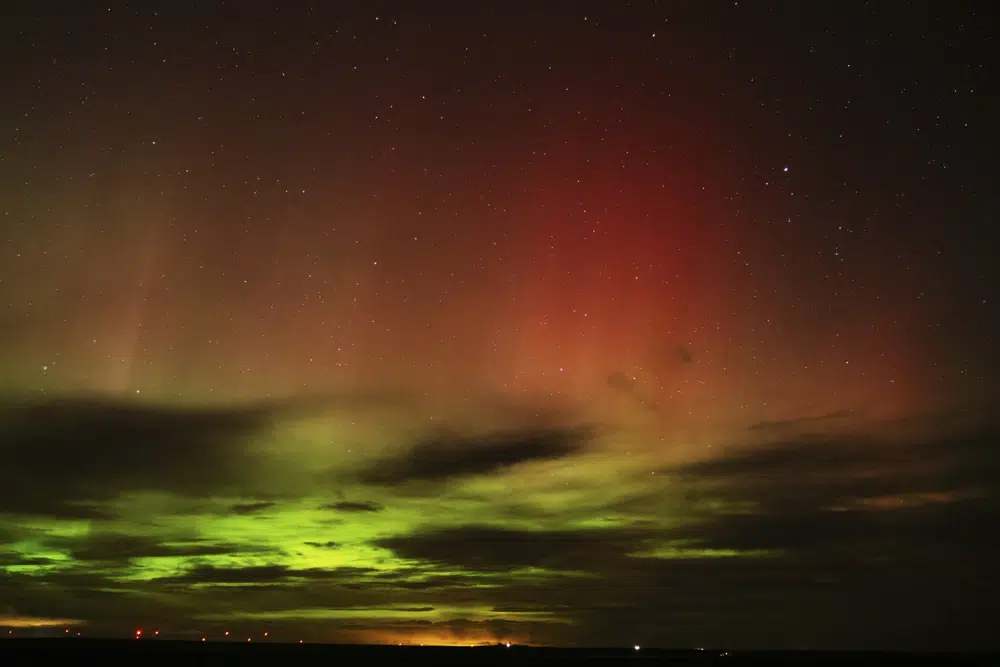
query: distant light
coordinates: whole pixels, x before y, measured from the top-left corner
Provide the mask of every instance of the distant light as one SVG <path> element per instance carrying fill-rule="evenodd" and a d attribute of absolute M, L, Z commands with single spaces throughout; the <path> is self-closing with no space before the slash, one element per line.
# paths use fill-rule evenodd
<path fill-rule="evenodd" d="M 265 632 L 264 635 L 266 637 L 268 636 L 268 632 Z"/>
<path fill-rule="evenodd" d="M 508 647 L 509 649 L 511 645 L 508 641 L 506 644 L 507 649 Z"/>
<path fill-rule="evenodd" d="M 786 174 L 789 170 L 789 168 L 787 166 L 783 168 L 783 172 L 786 172 Z"/>
<path fill-rule="evenodd" d="M 251 642 L 251 638 L 249 637 L 248 636 L 247 642 Z"/>
<path fill-rule="evenodd" d="M 154 636 L 158 636 L 158 630 L 156 631 L 154 631 Z"/>
<path fill-rule="evenodd" d="M 303 640 L 301 640 L 300 639 L 299 644 L 303 644 Z"/>
<path fill-rule="evenodd" d="M 229 634 L 229 631 L 226 631 L 225 634 L 225 636 L 229 636 L 230 632 Z"/>
<path fill-rule="evenodd" d="M 634 648 L 635 651 L 638 651 L 642 648 L 638 645 L 635 645 Z"/>
<path fill-rule="evenodd" d="M 206 638 L 204 636 L 201 640 L 202 642 L 206 642 Z"/>

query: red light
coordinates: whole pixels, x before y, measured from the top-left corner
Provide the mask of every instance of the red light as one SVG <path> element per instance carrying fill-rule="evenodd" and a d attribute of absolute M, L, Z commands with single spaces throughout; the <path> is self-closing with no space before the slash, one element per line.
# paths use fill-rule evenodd
<path fill-rule="evenodd" d="M 268 636 L 268 632 L 265 632 L 264 635 L 266 637 Z"/>
<path fill-rule="evenodd" d="M 206 638 L 203 637 L 201 640 L 202 642 L 206 642 Z"/>
<path fill-rule="evenodd" d="M 251 638 L 248 637 L 247 642 L 251 642 Z"/>
<path fill-rule="evenodd" d="M 156 631 L 154 631 L 154 636 L 158 636 L 158 630 Z"/>
<path fill-rule="evenodd" d="M 230 633 L 228 632 L 230 631 L 226 631 L 225 633 L 225 637 L 226 636 L 228 637 Z"/>

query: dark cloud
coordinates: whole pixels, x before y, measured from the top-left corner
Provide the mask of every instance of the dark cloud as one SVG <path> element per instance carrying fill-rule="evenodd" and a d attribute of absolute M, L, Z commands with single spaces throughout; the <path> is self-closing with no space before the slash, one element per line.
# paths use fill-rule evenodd
<path fill-rule="evenodd" d="M 446 592 L 450 589 L 467 587 L 469 583 L 468 577 L 458 574 L 429 574 L 428 568 L 398 568 L 400 569 L 387 572 L 380 572 L 367 579 L 359 585 L 369 589 L 378 586 L 390 589 L 413 591 L 428 591 L 436 594 Z"/>
<path fill-rule="evenodd" d="M 342 512 L 355 513 L 363 513 L 380 512 L 385 508 L 380 504 L 372 501 L 342 501 L 322 506 L 326 509 Z"/>
<path fill-rule="evenodd" d="M 655 400 L 643 394 L 640 390 L 634 377 L 629 376 L 622 372 L 616 372 L 609 376 L 606 381 L 608 386 L 615 391 L 627 396 L 641 406 L 652 411 L 658 409 L 658 405 Z"/>
<path fill-rule="evenodd" d="M 59 561 L 55 559 L 45 557 L 37 556 L 28 557 L 18 552 L 5 550 L 0 550 L 0 567 L 17 566 L 43 566 L 58 565 Z"/>
<path fill-rule="evenodd" d="M 627 397 L 639 406 L 651 411 L 659 411 L 662 407 L 651 392 L 644 390 L 637 378 L 621 371 L 617 371 L 606 377 L 606 383 L 609 388 Z M 678 346 L 673 348 L 665 349 L 656 352 L 654 358 L 654 365 L 659 368 L 661 373 L 670 373 L 674 371 L 677 364 L 686 365 L 693 362 L 693 355 L 687 347 Z"/>
<path fill-rule="evenodd" d="M 255 501 L 257 502 L 237 503 L 228 508 L 230 513 L 242 515 L 246 515 L 258 513 L 266 511 L 275 507 L 277 503 L 270 501 Z"/>
<path fill-rule="evenodd" d="M 825 414 L 786 420 L 765 421 L 756 423 L 748 427 L 750 431 L 782 432 L 820 425 L 826 422 L 833 422 L 847 419 L 856 415 L 855 411 L 851 409 L 844 409 Z"/>
<path fill-rule="evenodd" d="M 215 543 L 203 540 L 193 540 L 175 543 L 152 537 L 143 537 L 109 533 L 93 533 L 84 538 L 76 540 L 61 540 L 68 545 L 68 553 L 74 560 L 87 563 L 121 563 L 140 558 L 175 557 L 201 557 L 238 554 L 245 550 L 237 545 Z M 53 546 L 58 542 L 50 541 Z"/>
<path fill-rule="evenodd" d="M 195 567 L 182 574 L 157 580 L 162 583 L 179 584 L 267 584 L 271 583 L 334 580 L 344 578 L 345 573 L 338 569 L 325 569 L 319 568 L 295 569 L 280 565 L 270 565 L 239 567 L 219 567 L 203 564 Z M 347 574 L 354 574 L 353 569 Z"/>
<path fill-rule="evenodd" d="M 871 437 L 851 436 L 822 438 L 809 437 L 780 441 L 761 446 L 731 447 L 724 456 L 683 466 L 669 471 L 691 480 L 731 482 L 736 487 L 767 485 L 788 488 L 799 488 L 811 485 L 820 478 L 836 496 L 848 488 L 862 490 L 870 486 L 872 492 L 953 490 L 975 486 L 996 489 L 1000 467 L 1000 433 L 991 429 L 942 437 L 895 442 Z"/>
<path fill-rule="evenodd" d="M 339 547 L 339 543 L 333 541 L 321 542 L 309 541 L 304 543 L 305 545 L 310 546 L 315 548 L 319 548 L 334 549 Z"/>
<path fill-rule="evenodd" d="M 559 429 L 553 428 L 495 433 L 480 437 L 442 434 L 419 442 L 399 456 L 378 461 L 359 475 L 363 483 L 393 486 L 414 482 L 443 482 L 452 478 L 495 473 L 505 468 L 519 464 L 567 457 L 582 451 L 593 434 L 590 429 L 582 428 Z"/>
<path fill-rule="evenodd" d="M 627 529 L 581 530 L 536 532 L 476 526 L 458 528 L 378 540 L 377 545 L 391 550 L 402 558 L 420 560 L 441 565 L 464 568 L 476 571 L 506 571 L 517 568 L 532 567 L 571 570 L 599 566 L 610 561 L 622 564 L 627 555 L 649 543 L 654 534 Z"/>
<path fill-rule="evenodd" d="M 44 514 L 70 518 L 106 518 L 106 513 L 95 505 L 99 501 L 113 499 L 126 492 L 144 490 L 209 495 L 216 492 L 239 489 L 256 460 L 245 449 L 247 437 L 271 426 L 277 409 L 269 406 L 217 410 L 171 409 L 85 398 L 5 404 L 0 411 L 0 455 L 5 463 L 0 469 L 0 511 L 9 513 Z"/>
<path fill-rule="evenodd" d="M 616 390 L 632 394 L 635 390 L 635 379 L 622 372 L 616 372 L 607 377 L 607 385 Z"/>
<path fill-rule="evenodd" d="M 1000 541 L 986 527 L 1000 520 L 1000 439 L 995 431 L 986 431 L 924 441 L 888 442 L 867 438 L 805 439 L 732 450 L 728 455 L 673 470 L 688 499 L 723 507 L 677 533 L 679 537 L 695 539 L 707 547 L 740 549 L 782 549 L 813 554 L 853 552 L 863 558 L 913 553 L 960 556 L 1000 548 Z"/>

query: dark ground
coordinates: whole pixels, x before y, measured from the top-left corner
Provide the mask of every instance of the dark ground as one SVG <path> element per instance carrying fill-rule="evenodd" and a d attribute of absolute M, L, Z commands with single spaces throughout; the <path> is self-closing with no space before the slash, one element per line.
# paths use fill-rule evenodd
<path fill-rule="evenodd" d="M 1000 666 L 1000 655 L 946 654 L 937 655 L 837 652 L 729 652 L 717 650 L 687 651 L 644 649 L 637 651 L 619 648 L 597 649 L 568 649 L 513 647 L 450 648 L 261 643 L 257 644 L 69 639 L 13 639 L 0 641 L 0 665 L 132 664 L 147 667 L 154 664 L 189 665 L 254 665 L 288 667 L 340 664 L 395 665 L 431 664 L 436 665 L 593 665 L 632 664 L 760 666 L 785 665 L 939 665 L 943 667 Z"/>

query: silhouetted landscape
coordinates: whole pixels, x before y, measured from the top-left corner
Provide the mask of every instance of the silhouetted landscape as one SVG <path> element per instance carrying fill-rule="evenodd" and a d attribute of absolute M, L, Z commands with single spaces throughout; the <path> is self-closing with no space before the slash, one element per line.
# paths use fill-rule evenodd
<path fill-rule="evenodd" d="M 688 666 L 709 665 L 749 666 L 874 665 L 886 666 L 937 665 L 953 667 L 994 666 L 1000 661 L 999 654 L 933 654 L 835 651 L 730 651 L 718 649 L 699 649 L 679 650 L 620 648 L 554 648 L 513 646 L 435 647 L 264 643 L 100 640 L 78 639 L 14 639 L 0 642 L 0 665 L 39 664 L 128 664 L 139 665 L 162 664 L 193 665 L 285 665 L 299 667 L 314 665 L 404 665 L 423 664 L 446 665 L 592 665 L 627 664 Z"/>

